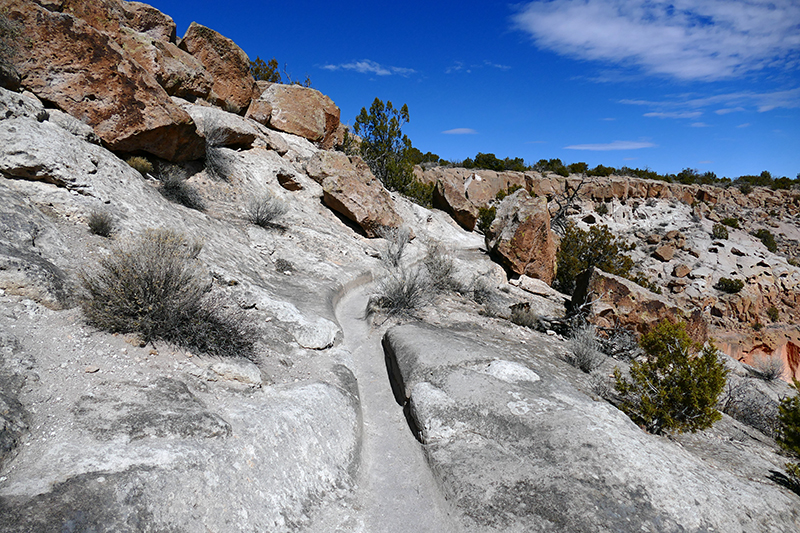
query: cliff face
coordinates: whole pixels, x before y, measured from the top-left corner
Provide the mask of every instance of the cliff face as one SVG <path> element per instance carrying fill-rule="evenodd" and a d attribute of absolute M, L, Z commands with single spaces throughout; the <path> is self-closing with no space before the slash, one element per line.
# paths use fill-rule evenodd
<path fill-rule="evenodd" d="M 336 105 L 316 90 L 258 85 L 237 67 L 244 59 L 234 42 L 194 24 L 190 43 L 178 43 L 171 18 L 144 4 L 107 0 L 84 2 L 11 0 L 2 14 L 27 26 L 30 38 L 12 64 L 18 72 L 0 91 L 0 531 L 478 531 L 798 531 L 797 495 L 778 482 L 784 461 L 773 441 L 776 401 L 791 391 L 785 383 L 763 381 L 734 359 L 724 406 L 727 416 L 709 431 L 670 438 L 648 435 L 602 397 L 613 369 L 628 362 L 607 357 L 591 376 L 567 364 L 568 338 L 510 322 L 513 307 L 556 325 L 568 299 L 549 287 L 558 240 L 549 227 L 563 194 L 578 187 L 581 178 L 447 169 L 417 170 L 420 179 L 437 183 L 442 209 L 428 210 L 384 189 L 361 160 L 330 149 L 340 134 Z M 585 182 L 567 216 L 583 227 L 604 223 L 637 246 L 630 252 L 639 269 L 663 291 L 660 297 L 620 280 L 613 298 L 597 301 L 596 320 L 609 320 L 632 304 L 697 318 L 697 331 L 717 338 L 726 352 L 743 361 L 778 352 L 798 377 L 798 271 L 788 260 L 797 242 L 797 199 L 790 193 L 757 190 L 745 198 L 736 191 L 613 178 Z M 157 228 L 184 237 L 193 275 L 213 316 L 239 319 L 254 346 L 243 356 L 211 357 L 199 346 L 183 347 L 124 331 L 113 334 L 89 326 L 80 305 L 84 282 Z M 427 295 L 411 317 L 365 316 L 391 281 L 428 275 L 431 249 L 453 260 L 454 291 Z M 514 186 L 524 188 L 499 203 L 492 246 L 473 228 L 480 209 Z M 103 81 L 90 60 L 68 54 L 89 47 L 116 65 L 112 80 Z M 735 215 L 743 226 L 723 240 L 710 237 L 714 222 Z M 402 225 L 413 238 L 393 268 L 386 259 Z M 280 205 L 275 218 L 256 225 L 251 206 L 267 199 Z M 743 278 L 744 290 L 730 297 L 712 289 L 721 276 Z M 89 232 L 88 223 L 99 213 L 111 218 L 111 238 Z M 769 228 L 778 238 L 777 254 L 769 251 L 749 232 Z M 523 262 L 521 276 L 492 260 L 508 251 Z M 153 169 L 126 160 L 133 152 L 146 156 Z M 113 115 L 121 117 L 119 137 L 109 137 Z M 646 320 L 634 309 L 627 313 L 634 328 Z M 191 207 L 173 201 L 189 195 Z M 60 82 L 70 73 L 69 93 Z"/>

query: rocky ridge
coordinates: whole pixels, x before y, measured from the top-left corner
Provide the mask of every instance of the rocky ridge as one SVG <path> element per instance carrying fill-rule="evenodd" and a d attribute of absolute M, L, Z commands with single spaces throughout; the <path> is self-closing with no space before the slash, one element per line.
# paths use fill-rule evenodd
<path fill-rule="evenodd" d="M 280 99 L 269 96 L 284 87 L 257 84 L 240 70 L 243 51 L 214 31 L 193 25 L 197 46 L 177 40 L 171 18 L 144 4 L 111 0 L 84 2 L 10 0 L 7 15 L 39 32 L 71 28 L 70 47 L 19 54 L 11 62 L 20 75 L 20 87 L 0 88 L 0 444 L 0 531 L 398 531 L 399 521 L 425 515 L 414 531 L 797 531 L 797 495 L 777 481 L 784 460 L 770 437 L 769 417 L 752 417 L 750 398 L 771 409 L 789 387 L 756 379 L 747 367 L 734 360 L 725 409 L 751 425 L 727 416 L 710 431 L 671 438 L 648 435 L 597 394 L 613 367 L 626 362 L 609 358 L 591 377 L 565 363 L 566 341 L 556 332 L 543 333 L 508 322 L 510 306 L 523 303 L 543 317 L 563 315 L 567 298 L 548 287 L 556 243 L 548 225 L 560 194 L 577 186 L 581 178 L 447 169 L 417 170 L 421 178 L 436 183 L 442 210 L 427 210 L 383 188 L 360 159 L 329 150 L 338 136 L 338 108 L 319 92 L 297 87 Z M 794 289 L 799 271 L 786 260 L 796 230 L 793 196 L 759 190 L 739 199 L 736 191 L 613 178 L 590 181 L 568 215 L 581 226 L 604 223 L 637 243 L 633 258 L 662 290 L 661 297 L 629 285 L 637 299 L 663 300 L 659 309 L 688 309 L 719 339 L 726 332 L 744 360 L 783 341 L 792 372 L 791 324 L 797 322 Z M 218 359 L 159 342 L 144 345 L 136 335 L 110 335 L 87 326 L 76 303 L 81 275 L 119 245 L 156 226 L 201 239 L 198 263 L 209 292 L 222 306 L 243 313 L 258 332 L 254 357 Z M 408 226 L 416 237 L 407 247 L 410 263 L 423 258 L 427 242 L 441 241 L 452 250 L 461 284 L 488 286 L 482 304 L 454 293 L 441 297 L 414 320 L 365 322 L 353 305 L 371 291 L 371 280 L 384 274 L 378 228 Z M 180 117 L 165 128 L 132 117 L 124 142 L 109 136 L 105 117 L 114 101 L 120 118 L 138 96 L 113 93 L 114 83 L 94 84 L 93 66 L 61 54 L 87 42 L 125 68 L 113 72 Z M 172 203 L 160 193 L 161 182 L 132 168 L 122 160 L 133 152 L 151 154 L 157 171 L 177 169 L 204 201 L 203 212 Z M 272 226 L 260 227 L 248 222 L 247 202 L 266 195 L 282 201 L 288 211 Z M 525 188 L 499 201 L 495 244 L 465 226 L 513 184 Z M 782 212 L 778 255 L 763 248 L 747 231 L 770 225 L 769 211 Z M 46 82 L 71 63 L 80 106 L 61 103 L 62 87 Z M 548 253 L 524 258 L 520 277 L 487 257 L 536 247 Z M 744 227 L 720 244 L 710 238 L 711 225 L 735 209 Z M 112 240 L 89 233 L 85 221 L 97 210 L 111 214 L 117 227 Z M 418 478 L 401 480 L 375 463 L 394 452 L 396 464 L 430 469 Z M 713 295 L 708 287 L 733 272 L 747 280 L 741 295 Z M 780 318 L 753 337 L 744 327 L 780 303 Z M 396 452 L 384 443 L 402 440 L 381 424 L 391 415 L 395 430 L 416 437 Z M 611 299 L 595 309 L 599 320 L 624 305 Z M 217 172 L 194 161 L 210 148 Z M 364 361 L 376 357 L 385 376 Z M 196 75 L 168 76 L 177 67 Z M 162 135 L 167 149 L 150 147 Z"/>

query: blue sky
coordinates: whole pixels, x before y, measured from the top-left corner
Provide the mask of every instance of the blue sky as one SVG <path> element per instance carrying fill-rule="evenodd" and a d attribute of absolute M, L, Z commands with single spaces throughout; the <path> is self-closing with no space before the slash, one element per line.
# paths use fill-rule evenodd
<path fill-rule="evenodd" d="M 661 173 L 676 173 L 687 167 L 731 177 L 768 170 L 776 176 L 796 177 L 800 170 L 800 1 L 796 0 L 559 0 L 510 3 L 479 1 L 441 2 L 316 2 L 301 0 L 278 2 L 247 0 L 207 1 L 154 0 L 150 3 L 175 19 L 180 37 L 193 20 L 234 40 L 251 58 L 278 59 L 295 79 L 311 78 L 312 86 L 331 97 L 342 110 L 342 121 L 351 124 L 362 107 L 368 107 L 375 97 L 409 106 L 411 121 L 403 128 L 416 147 L 448 159 L 462 159 L 485 151 L 501 157 L 522 157 L 529 163 L 551 158 L 594 165 L 646 167 Z"/>

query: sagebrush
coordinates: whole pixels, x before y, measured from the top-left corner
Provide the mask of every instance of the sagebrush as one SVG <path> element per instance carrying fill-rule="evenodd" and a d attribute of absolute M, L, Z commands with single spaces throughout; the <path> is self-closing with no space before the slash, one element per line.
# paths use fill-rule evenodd
<path fill-rule="evenodd" d="M 568 363 L 587 373 L 590 373 L 601 365 L 605 359 L 605 355 L 601 351 L 601 346 L 598 340 L 595 328 L 591 325 L 585 325 L 575 329 L 572 334 L 568 344 L 569 349 L 565 357 Z"/>
<path fill-rule="evenodd" d="M 203 211 L 206 207 L 202 197 L 184 178 L 180 169 L 176 167 L 165 167 L 159 172 L 158 176 L 161 183 L 159 191 L 165 198 L 174 203 L 177 203 L 194 210 Z"/>
<path fill-rule="evenodd" d="M 226 311 L 218 300 L 207 296 L 208 288 L 198 267 L 197 257 L 203 246 L 174 231 L 156 229 L 147 230 L 131 243 L 117 247 L 93 269 L 80 275 L 83 292 L 81 304 L 86 319 L 92 326 L 114 333 L 139 333 L 145 342 L 162 340 L 213 355 L 250 357 L 253 353 L 254 333 L 240 314 Z"/>
<path fill-rule="evenodd" d="M 110 237 L 113 233 L 115 229 L 114 219 L 112 215 L 106 211 L 94 211 L 90 213 L 87 222 L 90 233 L 104 237 Z"/>
<path fill-rule="evenodd" d="M 266 228 L 273 226 L 275 220 L 286 214 L 288 210 L 287 204 L 281 199 L 268 194 L 261 196 L 252 198 L 248 204 L 247 210 L 248 220 L 252 223 L 261 227 Z"/>

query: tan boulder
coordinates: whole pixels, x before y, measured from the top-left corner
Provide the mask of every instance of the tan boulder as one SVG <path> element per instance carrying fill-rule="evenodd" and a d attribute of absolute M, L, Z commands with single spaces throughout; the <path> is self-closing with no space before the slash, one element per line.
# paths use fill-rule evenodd
<path fill-rule="evenodd" d="M 683 278 L 687 276 L 691 272 L 691 268 L 683 263 L 677 265 L 673 268 L 672 275 L 678 278 Z"/>
<path fill-rule="evenodd" d="M 250 72 L 250 62 L 246 53 L 231 40 L 211 29 L 196 23 L 192 22 L 178 46 L 198 59 L 213 78 L 213 84 L 208 98 L 212 103 L 233 113 L 242 114 L 247 110 L 257 86 Z"/>
<path fill-rule="evenodd" d="M 313 142 L 318 142 L 324 149 L 332 148 L 340 119 L 340 111 L 330 98 L 315 89 L 295 85 L 273 84 L 262 93 L 258 100 L 269 104 L 272 108 L 269 120 L 269 126 L 274 129 L 303 137 Z"/>
<path fill-rule="evenodd" d="M 458 176 L 449 174 L 444 174 L 440 176 L 433 193 L 433 206 L 440 209 L 450 214 L 453 219 L 462 226 L 469 231 L 473 231 L 476 223 L 479 211 L 477 207 L 466 197 L 465 190 L 465 184 Z"/>
<path fill-rule="evenodd" d="M 190 116 L 173 103 L 154 78 L 108 36 L 71 15 L 49 11 L 25 0 L 9 0 L 6 4 L 6 16 L 25 25 L 27 38 L 23 43 L 24 51 L 15 56 L 15 66 L 22 76 L 22 84 L 41 99 L 52 103 L 68 113 L 93 127 L 96 133 L 111 150 L 126 152 L 144 151 L 171 161 L 182 161 L 203 157 L 205 146 Z"/>
<path fill-rule="evenodd" d="M 666 262 L 670 261 L 674 256 L 676 249 L 675 245 L 671 243 L 657 247 L 652 256 L 661 261 Z"/>
<path fill-rule="evenodd" d="M 238 115 L 226 112 L 218 108 L 197 105 L 186 103 L 182 107 L 194 120 L 199 132 L 207 139 L 212 138 L 213 145 L 247 149 L 252 147 L 254 141 L 261 134 L 256 129 L 252 122 Z"/>
<path fill-rule="evenodd" d="M 129 2 L 117 0 L 61 0 L 57 10 L 75 16 L 98 30 L 113 36 L 123 28 L 146 34 L 153 39 L 169 42 L 174 42 L 176 37 L 176 25 L 173 19 L 152 6 L 138 2 Z"/>
<path fill-rule="evenodd" d="M 133 30 L 138 32 L 147 34 L 157 40 L 174 43 L 176 39 L 176 25 L 173 19 L 152 6 L 144 3 L 132 1 L 120 2 L 126 16 L 126 25 Z"/>
<path fill-rule="evenodd" d="M 487 247 L 493 255 L 497 257 L 502 265 L 514 273 L 539 279 L 550 285 L 555 275 L 556 253 L 556 245 L 553 234 L 550 229 L 550 217 L 545 197 L 531 198 L 525 190 L 520 190 L 502 200 L 497 210 L 496 217 L 490 228 L 487 238 Z"/>
<path fill-rule="evenodd" d="M 342 152 L 320 151 L 311 158 L 306 166 L 306 173 L 317 182 L 322 184 L 323 192 L 323 202 L 330 208 L 358 225 L 369 238 L 378 237 L 382 227 L 399 228 L 402 224 L 402 220 L 394 208 L 394 201 L 389 193 L 372 173 L 366 163 L 360 158 L 356 156 L 349 157 Z"/>
<path fill-rule="evenodd" d="M 587 301 L 593 301 L 591 322 L 600 327 L 611 327 L 618 325 L 635 331 L 639 334 L 644 334 L 664 318 L 673 321 L 682 320 L 687 323 L 687 331 L 692 339 L 698 342 L 704 342 L 708 337 L 708 326 L 700 310 L 688 310 L 678 307 L 670 299 L 652 292 L 630 280 L 595 269 L 590 269 L 580 275 L 576 281 L 576 288 L 572 299 L 573 305 L 580 305 Z"/>
<path fill-rule="evenodd" d="M 273 106 L 269 101 L 263 100 L 259 97 L 252 100 L 245 115 L 245 117 L 266 126 L 269 124 L 273 110 Z"/>

